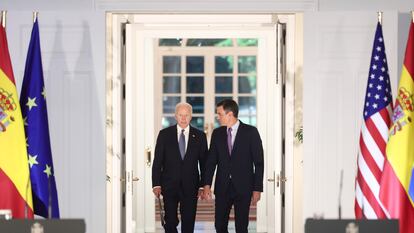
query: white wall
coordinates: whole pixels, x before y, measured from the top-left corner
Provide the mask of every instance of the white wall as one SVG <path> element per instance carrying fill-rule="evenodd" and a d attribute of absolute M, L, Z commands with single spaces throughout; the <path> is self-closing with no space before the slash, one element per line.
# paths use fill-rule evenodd
<path fill-rule="evenodd" d="M 0 2 L 0 10 L 17 11 L 36 11 L 34 10 L 41 11 L 53 11 L 66 12 L 84 10 L 82 11 L 90 10 L 94 10 L 94 4 L 95 0 L 55 0 L 51 1 L 47 0 L 38 0 L 34 1 L 28 0 L 4 0 Z"/>
<path fill-rule="evenodd" d="M 362 0 L 364 1 L 356 0 L 349 0 L 345 1 L 341 0 L 318 0 L 319 4 L 319 10 L 322 11 L 375 11 L 382 10 L 380 11 L 393 10 L 405 12 L 413 10 L 414 5 L 412 1 L 402 0 Z"/>
<path fill-rule="evenodd" d="M 60 208 L 61 218 L 82 218 L 86 220 L 88 232 L 100 233 L 105 232 L 105 134 L 105 75 L 105 19 L 104 14 L 95 12 L 41 11 L 39 15 L 40 33 L 44 74 L 46 88 L 52 151 Z M 17 85 L 20 91 L 29 40 L 32 27 L 32 11 L 18 11 L 8 10 L 7 21 L 7 31 L 10 51 Z"/>

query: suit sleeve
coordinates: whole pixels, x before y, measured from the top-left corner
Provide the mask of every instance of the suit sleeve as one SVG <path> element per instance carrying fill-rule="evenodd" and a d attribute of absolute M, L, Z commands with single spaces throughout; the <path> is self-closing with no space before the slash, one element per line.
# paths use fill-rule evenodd
<path fill-rule="evenodd" d="M 212 135 L 211 140 L 210 146 L 206 160 L 205 169 L 204 180 L 203 184 L 211 186 L 214 173 L 216 166 L 218 162 L 218 156 L 216 142 L 216 130 L 214 130 Z"/>
<path fill-rule="evenodd" d="M 200 151 L 199 158 L 200 170 L 201 176 L 200 180 L 201 180 L 199 188 L 204 186 L 205 177 L 204 179 L 205 173 L 205 166 L 208 153 L 208 151 L 206 135 L 204 132 L 202 132 L 201 137 L 201 147 L 199 151 Z"/>
<path fill-rule="evenodd" d="M 253 191 L 256 191 L 263 192 L 263 186 L 264 166 L 264 159 L 262 142 L 259 134 L 256 128 L 254 128 L 252 135 L 252 148 L 251 146 L 252 151 L 251 152 L 253 157 L 254 169 L 254 178 Z"/>
<path fill-rule="evenodd" d="M 162 168 L 164 161 L 164 154 L 165 146 L 164 137 L 161 131 L 160 132 L 157 139 L 155 150 L 155 154 L 152 169 L 152 187 L 159 186 L 161 186 L 161 175 L 163 167 Z"/>

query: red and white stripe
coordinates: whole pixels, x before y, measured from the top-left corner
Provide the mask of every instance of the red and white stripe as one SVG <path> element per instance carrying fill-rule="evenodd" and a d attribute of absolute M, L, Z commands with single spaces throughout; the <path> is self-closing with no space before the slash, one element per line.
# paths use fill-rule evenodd
<path fill-rule="evenodd" d="M 382 204 L 379 198 L 380 183 L 384 165 L 384 161 L 386 158 L 386 146 L 388 139 L 388 133 L 391 122 L 392 110 L 390 103 L 387 107 L 380 110 L 362 123 L 361 129 L 358 158 L 358 170 L 356 180 L 356 187 L 355 210 L 356 218 L 379 219 L 386 218 L 389 216 Z"/>

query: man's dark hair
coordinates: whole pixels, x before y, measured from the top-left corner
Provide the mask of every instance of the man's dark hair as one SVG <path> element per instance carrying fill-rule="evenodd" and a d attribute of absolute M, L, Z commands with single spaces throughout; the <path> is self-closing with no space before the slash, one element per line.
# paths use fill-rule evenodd
<path fill-rule="evenodd" d="M 225 99 L 221 101 L 215 106 L 218 107 L 222 106 L 225 112 L 227 113 L 231 111 L 232 112 L 233 112 L 234 117 L 238 118 L 238 114 L 239 110 L 238 104 L 233 100 L 231 99 Z"/>

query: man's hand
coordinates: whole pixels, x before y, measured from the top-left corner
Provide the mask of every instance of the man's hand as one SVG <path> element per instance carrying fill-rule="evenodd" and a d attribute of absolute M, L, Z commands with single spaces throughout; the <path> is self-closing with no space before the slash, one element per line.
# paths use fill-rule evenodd
<path fill-rule="evenodd" d="M 212 198 L 211 190 L 209 185 L 205 185 L 204 187 L 203 194 L 205 200 L 211 200 Z"/>
<path fill-rule="evenodd" d="M 258 204 L 256 203 L 260 200 L 261 194 L 261 192 L 255 191 L 253 191 L 251 200 L 251 204 Z"/>
<path fill-rule="evenodd" d="M 154 186 L 153 191 L 154 195 L 158 198 L 160 197 L 161 193 L 161 187 L 159 186 L 155 187 Z"/>

